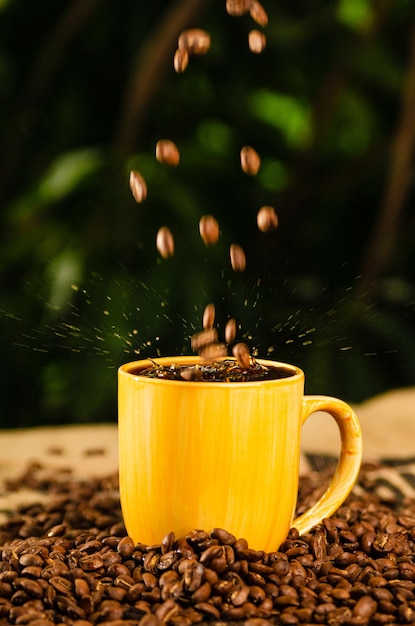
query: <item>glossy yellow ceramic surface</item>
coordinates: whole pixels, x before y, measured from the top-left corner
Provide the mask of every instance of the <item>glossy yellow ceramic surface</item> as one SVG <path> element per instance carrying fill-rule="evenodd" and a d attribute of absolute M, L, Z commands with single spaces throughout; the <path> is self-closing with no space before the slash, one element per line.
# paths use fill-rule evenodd
<path fill-rule="evenodd" d="M 259 382 L 225 383 L 173 381 L 138 376 L 129 372 L 152 365 L 149 361 L 129 363 L 119 368 L 119 466 L 121 506 L 127 531 L 134 541 L 149 544 L 159 543 L 166 533 L 173 531 L 178 538 L 195 529 L 210 530 L 215 527 L 222 527 L 237 536 L 246 538 L 253 549 L 277 550 L 291 526 L 295 526 L 303 533 L 336 510 L 348 495 L 355 481 L 361 463 L 362 445 L 360 426 L 353 410 L 341 400 L 322 396 L 303 396 L 305 374 L 295 366 L 260 360 L 263 365 L 286 366 L 294 372 L 292 377 Z M 293 520 L 298 490 L 301 427 L 311 413 L 322 410 L 328 412 L 337 421 L 342 439 L 338 466 L 331 485 L 317 504 L 298 519 Z M 171 357 L 155 360 L 162 364 L 195 364 L 196 357 Z"/>

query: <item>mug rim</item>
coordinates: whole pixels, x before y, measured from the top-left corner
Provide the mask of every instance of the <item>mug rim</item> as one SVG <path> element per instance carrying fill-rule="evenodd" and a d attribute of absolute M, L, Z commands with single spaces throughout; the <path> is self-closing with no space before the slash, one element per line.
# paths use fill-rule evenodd
<path fill-rule="evenodd" d="M 175 363 L 179 365 L 193 365 L 202 363 L 200 357 L 195 356 L 175 356 L 159 357 L 128 362 L 121 365 L 118 369 L 118 374 L 136 379 L 145 380 L 149 384 L 172 384 L 189 385 L 199 387 L 203 386 L 224 388 L 229 387 L 234 388 L 238 386 L 245 388 L 248 386 L 284 384 L 298 382 L 298 380 L 304 379 L 304 372 L 297 366 L 285 362 L 275 361 L 267 359 L 256 358 L 255 361 L 262 365 L 272 367 L 283 367 L 293 371 L 293 375 L 287 377 L 265 380 L 243 381 L 228 382 L 222 381 L 197 381 L 175 380 L 161 378 L 140 376 L 140 374 L 134 373 L 130 370 L 144 369 L 154 364 L 166 365 Z M 219 358 L 218 361 L 227 359 L 236 360 L 233 356 Z"/>

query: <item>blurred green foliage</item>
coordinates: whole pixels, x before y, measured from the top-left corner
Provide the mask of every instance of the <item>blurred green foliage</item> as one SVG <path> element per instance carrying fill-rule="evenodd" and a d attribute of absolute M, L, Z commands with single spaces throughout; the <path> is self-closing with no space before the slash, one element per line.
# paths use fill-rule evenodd
<path fill-rule="evenodd" d="M 116 420 L 116 368 L 125 361 L 158 354 L 191 353 L 189 336 L 201 327 L 201 315 L 207 302 L 215 302 L 220 329 L 230 315 L 241 325 L 240 336 L 261 356 L 294 362 L 306 369 L 308 393 L 329 393 L 356 402 L 387 389 L 415 383 L 415 299 L 414 156 L 415 100 L 415 5 L 409 0 L 262 1 L 269 14 L 266 51 L 252 55 L 247 46 L 248 31 L 255 26 L 249 15 L 237 18 L 226 15 L 225 0 L 154 0 L 149 4 L 134 0 L 44 0 L 40 3 L 4 0 L 0 4 L 0 220 L 0 344 L 3 364 L 0 382 L 0 427 Z M 208 55 L 192 59 L 185 74 L 175 74 L 172 61 L 179 31 L 196 25 L 211 32 L 212 44 Z M 179 167 L 173 170 L 155 161 L 154 144 L 164 136 L 176 141 L 182 155 Z M 198 221 L 205 212 L 217 216 L 223 234 L 216 247 L 206 248 L 198 235 Z M 155 248 L 155 232 L 166 223 L 175 234 L 176 254 L 168 262 L 160 259 Z M 239 149 L 249 143 L 261 153 L 262 167 L 257 177 L 247 177 L 239 167 Z M 265 235 L 256 230 L 256 212 L 262 204 L 274 205 L 279 215 L 279 229 Z M 148 201 L 138 206 L 128 191 L 129 169 L 138 169 L 148 182 Z M 248 264 L 244 275 L 235 275 L 229 267 L 228 248 L 235 241 L 246 249 Z"/>

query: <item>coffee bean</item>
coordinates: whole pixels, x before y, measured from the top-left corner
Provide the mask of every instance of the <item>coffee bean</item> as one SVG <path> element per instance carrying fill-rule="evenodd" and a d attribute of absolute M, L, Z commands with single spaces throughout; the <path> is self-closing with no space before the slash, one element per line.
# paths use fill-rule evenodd
<path fill-rule="evenodd" d="M 203 315 L 203 327 L 205 330 L 213 327 L 215 319 L 215 308 L 214 304 L 209 303 L 205 308 Z"/>
<path fill-rule="evenodd" d="M 235 319 L 232 318 L 227 321 L 225 328 L 225 340 L 227 344 L 230 344 L 234 342 L 236 335 L 236 323 Z"/>
<path fill-rule="evenodd" d="M 14 587 L 17 589 L 21 589 L 29 595 L 40 599 L 43 595 L 43 590 L 41 585 L 36 581 L 29 578 L 16 578 L 13 583 Z"/>
<path fill-rule="evenodd" d="M 175 143 L 168 139 L 160 139 L 156 144 L 156 158 L 159 162 L 170 166 L 175 167 L 179 164 L 180 160 L 180 154 L 178 149 Z"/>
<path fill-rule="evenodd" d="M 249 348 L 246 343 L 239 343 L 234 346 L 232 351 L 235 358 L 238 362 L 239 366 L 243 369 L 249 369 L 251 366 L 251 360 Z"/>
<path fill-rule="evenodd" d="M 206 583 L 201 584 L 199 588 L 194 591 L 191 597 L 192 597 L 192 601 L 196 603 L 199 602 L 203 602 L 207 601 L 210 597 L 212 592 L 212 588 L 209 582 L 204 582 Z"/>
<path fill-rule="evenodd" d="M 377 602 L 371 596 L 365 595 L 358 600 L 353 608 L 352 612 L 353 616 L 357 617 L 367 622 L 376 610 L 377 608 Z"/>
<path fill-rule="evenodd" d="M 130 178 L 129 180 L 130 184 L 130 188 L 133 196 L 137 203 L 140 203 L 146 200 L 147 194 L 147 186 L 145 180 L 141 174 L 137 171 L 132 170 L 130 173 Z"/>
<path fill-rule="evenodd" d="M 187 50 L 190 55 L 200 55 L 204 54 L 209 50 L 211 42 L 210 34 L 202 29 L 195 28 L 183 31 L 178 38 L 178 48 L 181 49 Z"/>
<path fill-rule="evenodd" d="M 201 611 L 202 615 L 204 614 L 213 619 L 218 620 L 220 619 L 220 613 L 218 609 L 212 604 L 207 602 L 199 602 L 195 604 L 195 608 L 199 611 Z"/>
<path fill-rule="evenodd" d="M 237 244 L 231 244 L 230 249 L 230 258 L 232 267 L 235 272 L 243 272 L 246 267 L 246 260 L 245 253 L 241 246 Z"/>
<path fill-rule="evenodd" d="M 204 347 L 199 351 L 199 355 L 202 361 L 202 362 L 209 363 L 221 358 L 227 355 L 227 348 L 225 344 L 218 343 L 214 343 Z"/>
<path fill-rule="evenodd" d="M 76 596 L 81 597 L 85 595 L 88 595 L 90 590 L 88 584 L 85 579 L 81 578 L 76 578 L 74 581 L 74 591 Z"/>
<path fill-rule="evenodd" d="M 274 208 L 270 206 L 264 206 L 258 211 L 257 218 L 257 224 L 260 231 L 265 232 L 276 229 L 278 225 L 278 217 L 276 213 Z"/>
<path fill-rule="evenodd" d="M 189 61 L 189 52 L 185 49 L 178 48 L 175 53 L 174 58 L 174 68 L 177 74 L 183 73 L 187 69 Z"/>
<path fill-rule="evenodd" d="M 31 553 L 25 553 L 20 556 L 19 561 L 20 565 L 24 567 L 31 566 L 43 566 L 44 564 L 44 560 L 40 555 Z"/>
<path fill-rule="evenodd" d="M 265 28 L 268 24 L 268 15 L 261 3 L 257 0 L 252 0 L 250 4 L 250 8 L 249 10 L 251 18 L 261 26 Z"/>
<path fill-rule="evenodd" d="M 181 378 L 182 378 L 187 381 L 196 381 L 201 379 L 202 377 L 202 373 L 201 369 L 195 366 L 196 367 L 182 368 L 180 374 Z"/>
<path fill-rule="evenodd" d="M 235 536 L 224 529 L 220 528 L 214 528 L 211 532 L 210 534 L 212 538 L 216 539 L 222 544 L 233 546 L 236 542 L 236 540 Z"/>
<path fill-rule="evenodd" d="M 240 157 L 241 167 L 244 172 L 252 177 L 258 173 L 261 163 L 260 156 L 254 148 L 250 146 L 243 146 L 240 152 Z"/>
<path fill-rule="evenodd" d="M 254 29 L 249 32 L 248 37 L 248 41 L 249 49 L 255 54 L 261 54 L 266 47 L 266 38 L 265 34 L 260 31 L 256 29 Z"/>
<path fill-rule="evenodd" d="M 133 553 L 135 549 L 135 544 L 131 537 L 123 537 L 118 543 L 117 547 L 117 551 L 121 557 L 126 559 L 130 557 Z"/>
<path fill-rule="evenodd" d="M 193 351 L 198 351 L 203 348 L 209 345 L 216 343 L 218 339 L 218 334 L 216 328 L 207 328 L 200 332 L 193 335 L 191 339 L 191 345 Z"/>
<path fill-rule="evenodd" d="M 218 241 L 219 237 L 219 226 L 217 220 L 213 216 L 209 215 L 203 215 L 199 222 L 199 229 L 200 235 L 206 246 L 207 245 L 213 245 Z"/>
<path fill-rule="evenodd" d="M 251 3 L 251 0 L 226 0 L 226 10 L 229 15 L 236 16 L 241 16 L 249 12 L 250 7 Z"/>
<path fill-rule="evenodd" d="M 174 241 L 173 236 L 171 232 L 168 227 L 164 226 L 158 230 L 156 238 L 156 245 L 157 249 L 162 257 L 166 259 L 173 256 L 174 252 Z"/>

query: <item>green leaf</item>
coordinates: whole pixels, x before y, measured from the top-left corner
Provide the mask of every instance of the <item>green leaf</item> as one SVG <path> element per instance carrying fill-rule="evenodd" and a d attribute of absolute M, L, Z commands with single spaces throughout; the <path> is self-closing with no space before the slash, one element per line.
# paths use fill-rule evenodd
<path fill-rule="evenodd" d="M 340 0 L 337 9 L 337 17 L 340 22 L 352 29 L 358 31 L 366 29 L 373 22 L 373 12 L 371 4 L 369 0 Z"/>
<path fill-rule="evenodd" d="M 60 200 L 77 189 L 84 180 L 96 172 L 100 167 L 103 161 L 101 153 L 95 149 L 89 148 L 62 154 L 58 156 L 49 169 L 40 183 L 38 190 L 40 198 L 46 203 L 52 203 Z"/>
<path fill-rule="evenodd" d="M 294 96 L 274 91 L 261 89 L 254 92 L 249 100 L 252 112 L 257 118 L 273 127 L 283 135 L 288 145 L 298 148 L 305 148 L 310 142 L 312 136 L 311 119 L 311 112 L 309 106 Z"/>

